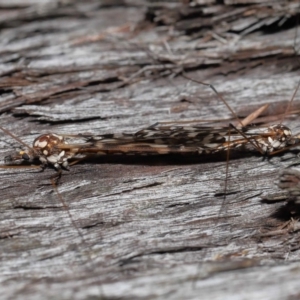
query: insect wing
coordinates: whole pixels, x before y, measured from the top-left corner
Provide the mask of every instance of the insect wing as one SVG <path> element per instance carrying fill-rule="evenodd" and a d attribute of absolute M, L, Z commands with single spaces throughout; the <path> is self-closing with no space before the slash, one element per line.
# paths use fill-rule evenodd
<path fill-rule="evenodd" d="M 235 130 L 229 127 L 219 128 L 196 126 L 151 126 L 132 134 L 128 133 L 114 134 L 77 136 L 85 139 L 85 143 L 59 145 L 60 148 L 75 153 L 85 154 L 89 153 L 106 154 L 126 154 L 147 155 L 154 154 L 158 155 L 162 154 L 193 153 L 197 154 L 206 153 L 213 153 L 224 149 L 224 142 L 228 148 L 227 142 L 231 136 L 237 136 L 241 138 L 240 134 Z"/>

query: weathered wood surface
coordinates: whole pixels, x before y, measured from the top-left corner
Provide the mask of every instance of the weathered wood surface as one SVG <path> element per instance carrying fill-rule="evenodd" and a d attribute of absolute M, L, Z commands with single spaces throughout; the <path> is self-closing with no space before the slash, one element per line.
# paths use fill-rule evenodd
<path fill-rule="evenodd" d="M 233 295 L 240 299 L 297 299 L 300 294 L 300 271 L 299 232 L 283 232 L 278 229 L 290 218 L 284 214 L 284 203 L 267 204 L 261 201 L 263 195 L 278 193 L 276 182 L 280 170 L 295 162 L 295 150 L 267 160 L 258 155 L 246 155 L 230 161 L 225 202 L 223 197 L 226 175 L 226 161 L 224 157 L 214 158 L 101 158 L 76 165 L 63 175 L 57 190 L 69 208 L 67 212 L 49 180 L 54 170 L 0 169 L 1 192 L 0 293 L 3 299 L 200 299 L 232 299 Z M 219 119 L 231 117 L 230 113 L 209 88 L 190 81 L 180 76 L 182 69 L 193 78 L 214 84 L 234 109 L 251 112 L 250 104 L 283 103 L 291 98 L 299 80 L 299 58 L 295 53 L 296 20 L 299 16 L 299 1 L 287 1 L 267 6 L 256 4 L 235 7 L 230 5 L 239 1 L 229 1 L 224 5 L 217 5 L 212 1 L 202 1 L 202 7 L 177 2 L 117 1 L 35 1 L 0 1 L 1 44 L 0 71 L 1 75 L 0 124 L 29 143 L 39 134 L 48 132 L 67 133 L 101 133 L 134 131 L 159 121 L 191 119 Z M 2 157 L 10 153 L 19 143 L 1 133 L 0 148 Z M 285 121 L 295 132 L 299 132 L 298 115 Z"/>

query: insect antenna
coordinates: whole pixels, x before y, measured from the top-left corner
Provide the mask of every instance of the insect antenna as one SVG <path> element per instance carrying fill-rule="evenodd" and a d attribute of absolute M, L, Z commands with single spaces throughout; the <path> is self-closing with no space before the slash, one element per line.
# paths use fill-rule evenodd
<path fill-rule="evenodd" d="M 227 102 L 222 96 L 215 88 L 212 84 L 206 83 L 192 78 L 186 75 L 187 74 L 183 71 L 181 75 L 183 77 L 194 82 L 208 87 L 214 91 L 214 92 L 217 96 L 224 104 L 234 117 L 240 124 L 242 127 L 244 126 L 242 122 L 235 112 L 234 111 Z"/>
<path fill-rule="evenodd" d="M 4 128 L 1 126 L 0 125 L 0 130 L 1 130 L 5 133 L 10 136 L 15 140 L 19 142 L 21 144 L 26 147 L 30 150 L 34 152 L 34 149 L 24 142 L 19 138 L 8 130 Z"/>
<path fill-rule="evenodd" d="M 285 112 L 282 116 L 282 118 L 280 122 L 281 125 L 287 115 L 289 113 L 292 106 L 295 98 L 299 89 L 300 83 L 300 81 L 299 81 L 297 86 L 294 92 L 293 93 L 292 97 L 288 104 Z"/>

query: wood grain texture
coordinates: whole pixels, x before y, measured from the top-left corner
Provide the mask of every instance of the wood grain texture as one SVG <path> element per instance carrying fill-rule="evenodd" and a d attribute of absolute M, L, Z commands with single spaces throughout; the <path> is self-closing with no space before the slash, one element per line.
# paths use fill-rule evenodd
<path fill-rule="evenodd" d="M 80 163 L 64 173 L 58 186 L 59 196 L 49 181 L 54 172 L 51 168 L 41 172 L 37 169 L 0 169 L 0 275 L 0 293 L 4 299 L 197 299 L 256 299 L 298 299 L 300 294 L 299 232 L 280 230 L 290 216 L 285 214 L 285 203 L 261 201 L 266 195 L 280 193 L 276 184 L 280 171 L 296 161 L 297 149 L 269 159 L 253 154 L 232 155 L 226 176 L 226 155 L 210 157 L 141 157 L 94 158 Z M 0 1 L 1 46 L 0 69 L 0 125 L 10 130 L 29 144 L 40 134 L 50 132 L 70 134 L 83 133 L 99 134 L 128 131 L 133 132 L 159 121 L 230 118 L 231 114 L 210 89 L 180 76 L 183 69 L 189 77 L 213 84 L 234 110 L 248 114 L 256 107 L 266 103 L 285 105 L 291 98 L 300 78 L 298 47 L 296 20 L 299 16 L 299 4 L 295 1 L 281 1 L 281 6 L 256 4 L 246 5 L 241 0 L 239 6 L 232 6 L 233 0 L 219 6 L 212 1 L 204 1 L 202 6 L 195 5 L 196 1 L 137 1 L 15 1 Z M 0 154 L 3 158 L 20 145 L 8 136 L 0 134 Z M 285 122 L 294 132 L 300 132 L 297 114 L 286 118 Z M 299 94 L 295 100 L 295 108 L 299 103 Z M 270 113 L 276 117 L 278 110 Z M 63 208 L 62 198 L 68 209 Z"/>

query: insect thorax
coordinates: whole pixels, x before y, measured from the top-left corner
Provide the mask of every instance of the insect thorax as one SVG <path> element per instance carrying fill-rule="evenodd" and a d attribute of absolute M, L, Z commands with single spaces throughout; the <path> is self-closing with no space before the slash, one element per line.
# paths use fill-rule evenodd
<path fill-rule="evenodd" d="M 263 151 L 267 153 L 270 153 L 277 150 L 283 149 L 292 143 L 293 138 L 291 130 L 288 127 L 281 124 L 277 124 L 269 127 L 266 133 L 267 134 L 265 137 L 263 136 L 259 139 L 257 141 L 260 146 L 261 146 Z"/>
<path fill-rule="evenodd" d="M 68 159 L 72 156 L 69 154 L 67 154 L 65 150 L 59 149 L 59 145 L 63 144 L 67 144 L 63 136 L 58 135 L 54 134 L 45 134 L 36 138 L 33 143 L 34 156 L 38 158 L 43 165 L 47 165 L 48 164 L 53 165 L 56 169 L 60 169 L 61 165 L 66 169 L 68 165 Z"/>

